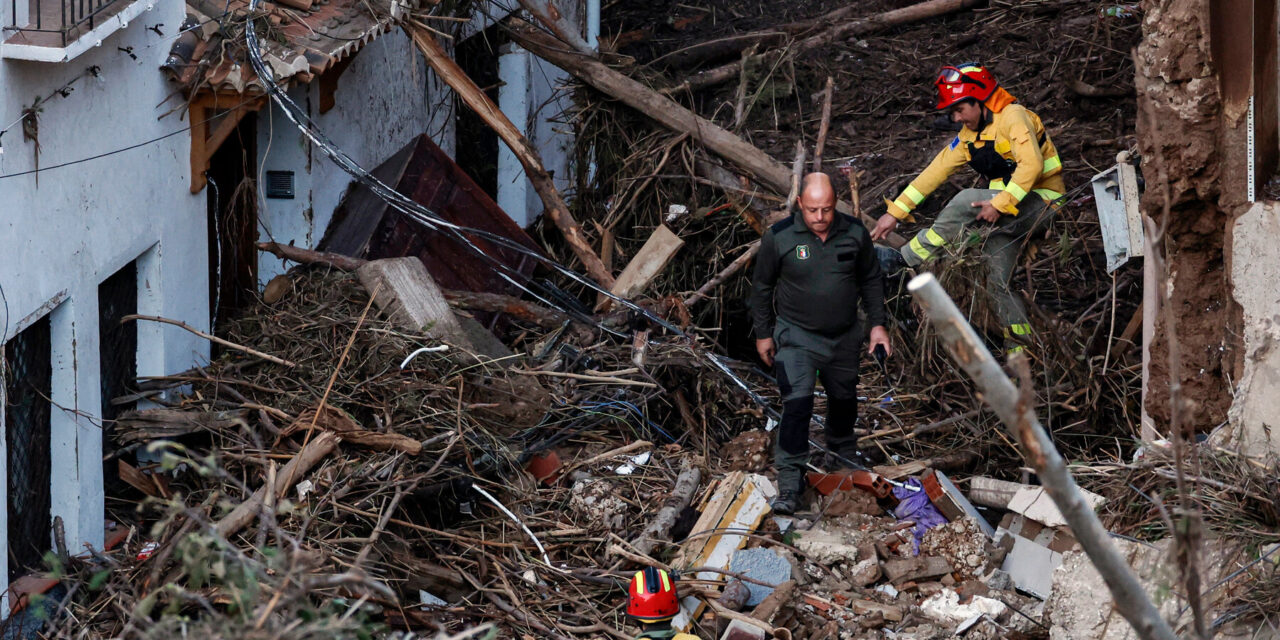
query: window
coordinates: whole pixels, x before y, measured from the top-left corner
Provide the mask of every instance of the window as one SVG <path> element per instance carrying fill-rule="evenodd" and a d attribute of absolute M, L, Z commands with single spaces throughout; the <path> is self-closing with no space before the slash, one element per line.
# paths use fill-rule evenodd
<path fill-rule="evenodd" d="M 100 284 L 98 290 L 100 373 L 103 429 L 103 456 L 114 452 L 114 420 L 124 411 L 134 408 L 135 402 L 115 404 L 114 399 L 136 392 L 138 338 L 136 322 L 120 322 L 124 316 L 137 313 L 138 288 L 137 262 L 131 262 Z M 104 470 L 108 482 L 115 477 L 116 465 L 113 461 L 106 463 Z"/>
<path fill-rule="evenodd" d="M 9 583 L 31 569 L 42 569 L 42 556 L 51 546 L 51 402 L 52 373 L 50 319 L 46 316 L 12 338 L 4 347 L 5 428 L 7 484 Z"/>

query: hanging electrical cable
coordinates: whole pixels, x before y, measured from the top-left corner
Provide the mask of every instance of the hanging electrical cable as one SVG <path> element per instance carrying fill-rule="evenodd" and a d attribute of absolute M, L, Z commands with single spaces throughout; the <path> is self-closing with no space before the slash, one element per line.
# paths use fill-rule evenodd
<path fill-rule="evenodd" d="M 479 238 L 529 257 L 571 280 L 583 285 L 672 333 L 687 340 L 691 348 L 742 390 L 768 415 L 776 420 L 780 415 L 717 355 L 698 346 L 693 338 L 665 319 L 628 299 L 622 298 L 565 266 L 504 236 L 450 222 L 421 204 L 410 199 L 379 180 L 334 144 L 304 111 L 279 86 L 262 57 L 257 30 L 247 27 L 245 34 L 248 59 L 268 95 L 286 117 L 332 161 L 394 209 L 430 230 L 442 232 L 459 242 L 491 265 L 502 279 L 547 305 L 559 309 L 572 317 L 620 337 L 624 335 L 575 310 L 555 304 L 530 287 L 536 284 L 526 282 L 524 277 L 474 243 L 469 236 Z M 261 0 L 250 0 L 250 16 L 255 15 Z M 260 18 L 250 17 L 251 22 Z"/>

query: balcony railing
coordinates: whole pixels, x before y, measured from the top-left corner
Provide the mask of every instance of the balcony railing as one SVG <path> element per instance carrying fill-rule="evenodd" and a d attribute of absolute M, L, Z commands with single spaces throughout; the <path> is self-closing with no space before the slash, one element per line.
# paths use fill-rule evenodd
<path fill-rule="evenodd" d="M 65 47 L 83 34 L 91 31 L 104 20 L 119 12 L 124 7 L 130 4 L 130 0 L 9 0 L 11 4 L 11 24 L 4 27 L 6 40 L 38 46 Z M 25 14 L 20 10 L 25 6 L 28 10 Z M 18 24 L 25 18 L 26 24 Z"/>

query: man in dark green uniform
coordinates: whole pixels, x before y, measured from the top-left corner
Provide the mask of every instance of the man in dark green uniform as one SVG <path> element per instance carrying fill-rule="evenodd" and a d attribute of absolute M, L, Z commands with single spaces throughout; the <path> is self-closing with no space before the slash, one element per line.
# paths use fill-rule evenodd
<path fill-rule="evenodd" d="M 858 321 L 858 302 L 863 302 L 870 331 L 870 352 L 879 344 L 891 353 L 886 329 L 882 272 L 867 229 L 850 216 L 835 213 L 835 194 L 829 176 L 817 172 L 806 176 L 799 202 L 800 212 L 770 228 L 762 238 L 753 276 L 752 317 L 761 360 L 774 367 L 784 405 L 775 446 L 775 463 L 778 474 L 779 494 L 772 504 L 775 513 L 792 514 L 799 506 L 809 454 L 809 427 L 813 413 L 815 378 L 820 379 L 827 394 L 826 442 L 829 449 L 845 459 L 857 460 L 861 457 L 853 431 L 857 415 L 856 384 L 865 329 Z"/>

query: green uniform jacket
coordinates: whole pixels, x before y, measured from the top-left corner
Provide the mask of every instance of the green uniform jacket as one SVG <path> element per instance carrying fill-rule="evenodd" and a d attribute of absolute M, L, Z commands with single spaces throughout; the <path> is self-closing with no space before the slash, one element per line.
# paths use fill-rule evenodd
<path fill-rule="evenodd" d="M 827 336 L 840 335 L 856 327 L 859 300 L 863 303 L 871 327 L 885 325 L 883 280 L 880 266 L 868 230 L 850 216 L 836 213 L 825 244 L 807 228 L 799 212 L 773 226 L 763 236 L 755 264 L 751 308 L 756 339 L 772 337 L 775 321 L 779 317 L 800 328 Z"/>

